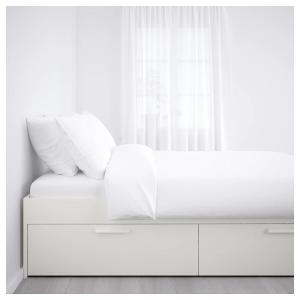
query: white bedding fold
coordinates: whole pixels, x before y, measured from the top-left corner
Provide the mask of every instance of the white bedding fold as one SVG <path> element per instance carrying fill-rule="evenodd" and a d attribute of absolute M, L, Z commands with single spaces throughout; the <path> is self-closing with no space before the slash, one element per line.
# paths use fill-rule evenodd
<path fill-rule="evenodd" d="M 155 219 L 156 211 L 156 194 L 157 186 L 156 165 L 153 156 L 153 152 L 149 147 L 142 145 L 133 145 L 129 144 L 119 146 L 114 149 L 111 159 L 107 167 L 104 179 L 105 189 L 106 196 L 108 200 L 108 217 L 111 219 L 127 219 L 132 218 L 151 219 Z"/>

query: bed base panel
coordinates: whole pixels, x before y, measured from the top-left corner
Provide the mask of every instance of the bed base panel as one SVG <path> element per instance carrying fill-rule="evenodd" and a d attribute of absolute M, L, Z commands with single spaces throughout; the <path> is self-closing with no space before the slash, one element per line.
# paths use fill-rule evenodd
<path fill-rule="evenodd" d="M 72 207 L 70 211 L 70 200 L 65 199 L 59 203 L 50 199 L 33 199 L 27 196 L 24 200 L 23 237 L 23 249 L 24 277 L 31 276 L 293 276 L 293 265 L 293 220 L 285 219 L 266 220 L 262 219 L 222 219 L 150 220 L 122 221 L 108 222 L 103 214 L 103 206 L 98 199 L 95 203 L 95 210 L 83 205 L 82 199 L 72 200 Z"/>

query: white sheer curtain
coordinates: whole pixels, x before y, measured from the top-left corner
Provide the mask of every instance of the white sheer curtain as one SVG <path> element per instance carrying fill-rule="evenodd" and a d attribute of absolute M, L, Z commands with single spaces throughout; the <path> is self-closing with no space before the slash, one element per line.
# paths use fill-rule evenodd
<path fill-rule="evenodd" d="M 122 143 L 136 143 L 145 144 L 157 150 L 215 150 L 221 148 L 222 106 L 222 45 L 224 24 L 223 9 L 219 7 L 125 7 L 122 14 L 122 96 L 121 116 L 122 132 Z"/>

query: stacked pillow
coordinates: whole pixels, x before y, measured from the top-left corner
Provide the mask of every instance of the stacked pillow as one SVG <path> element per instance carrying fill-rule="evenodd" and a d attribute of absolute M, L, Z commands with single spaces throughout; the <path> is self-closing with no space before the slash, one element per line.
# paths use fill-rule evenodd
<path fill-rule="evenodd" d="M 55 117 L 44 116 L 42 117 L 28 118 L 27 123 L 29 134 L 33 147 L 38 155 L 48 166 L 52 171 L 58 174 L 70 176 L 74 176 L 77 172 L 79 167 L 89 178 L 102 179 L 104 175 L 106 167 L 110 159 L 113 148 L 116 146 L 114 139 L 106 128 L 99 119 L 88 113 L 82 114 L 74 114 L 65 116 Z"/>
<path fill-rule="evenodd" d="M 27 126 L 32 145 L 35 150 L 37 154 L 46 164 L 52 171 L 58 174 L 69 176 L 73 176 L 77 173 L 78 169 L 76 165 L 71 156 L 67 150 L 66 146 L 66 142 L 63 133 L 57 123 L 54 117 L 46 116 L 40 117 L 33 117 L 27 119 Z"/>

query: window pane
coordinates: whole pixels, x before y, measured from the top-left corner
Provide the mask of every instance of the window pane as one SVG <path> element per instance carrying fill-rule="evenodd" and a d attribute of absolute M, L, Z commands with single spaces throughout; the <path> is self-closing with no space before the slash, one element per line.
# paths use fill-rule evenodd
<path fill-rule="evenodd" d="M 177 99 L 176 104 L 173 108 L 173 117 L 175 122 L 179 128 L 209 128 L 210 124 L 209 125 L 210 105 L 209 106 L 210 100 L 209 96 L 201 95 L 179 95 L 175 98 Z"/>
<path fill-rule="evenodd" d="M 201 93 L 203 94 L 207 94 L 209 89 L 208 90 L 209 79 L 206 71 L 207 67 L 206 62 L 186 62 L 178 61 L 177 64 L 177 90 L 178 94 L 185 94 L 192 95 Z"/>
<path fill-rule="evenodd" d="M 168 91 L 168 65 L 166 62 L 146 61 L 138 62 L 137 67 L 137 95 L 145 95 L 147 96 L 152 95 L 166 95 Z"/>

